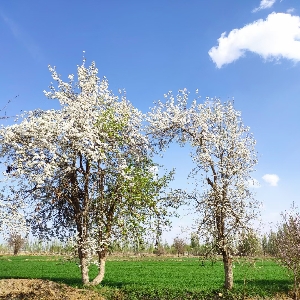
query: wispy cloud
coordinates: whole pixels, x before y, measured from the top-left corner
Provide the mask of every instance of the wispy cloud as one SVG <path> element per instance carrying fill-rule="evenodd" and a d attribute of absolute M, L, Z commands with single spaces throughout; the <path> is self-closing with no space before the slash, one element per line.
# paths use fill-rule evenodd
<path fill-rule="evenodd" d="M 279 179 L 278 175 L 274 174 L 265 174 L 262 178 L 263 180 L 272 186 L 277 186 Z"/>
<path fill-rule="evenodd" d="M 255 8 L 252 12 L 256 12 L 263 9 L 271 8 L 274 4 L 277 1 L 275 0 L 261 0 L 259 7 Z"/>
<path fill-rule="evenodd" d="M 293 8 L 289 8 L 288 10 L 287 8 L 287 13 L 290 14 L 294 12 L 296 10 Z"/>
<path fill-rule="evenodd" d="M 23 30 L 21 29 L 15 21 L 10 18 L 0 9 L 0 16 L 1 18 L 8 27 L 17 41 L 23 45 L 24 47 L 28 52 L 35 60 L 39 61 L 43 60 L 43 56 L 39 47 L 35 41 Z"/>
<path fill-rule="evenodd" d="M 278 59 L 285 58 L 296 62 L 300 61 L 300 17 L 282 13 L 273 13 L 268 16 L 266 20 L 261 19 L 247 25 L 240 29 L 234 29 L 226 37 L 226 32 L 222 33 L 221 37 L 218 39 L 219 45 L 211 48 L 208 53 L 211 58 L 218 68 L 221 68 L 223 65 L 231 63 L 245 55 L 245 51 L 250 51 L 259 55 L 266 60 Z"/>

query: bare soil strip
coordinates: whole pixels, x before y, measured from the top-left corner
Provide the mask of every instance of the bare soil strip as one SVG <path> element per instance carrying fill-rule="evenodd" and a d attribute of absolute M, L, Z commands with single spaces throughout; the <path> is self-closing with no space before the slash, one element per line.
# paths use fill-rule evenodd
<path fill-rule="evenodd" d="M 95 292 L 90 290 L 80 289 L 74 288 L 67 285 L 53 282 L 52 281 L 36 279 L 4 279 L 0 281 L 0 300 L 28 300 L 26 299 L 34 300 L 99 300 L 106 300 Z"/>

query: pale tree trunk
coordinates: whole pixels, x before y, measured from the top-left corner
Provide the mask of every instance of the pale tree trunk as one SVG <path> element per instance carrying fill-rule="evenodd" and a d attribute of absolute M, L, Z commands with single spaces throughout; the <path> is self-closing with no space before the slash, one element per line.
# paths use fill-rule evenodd
<path fill-rule="evenodd" d="M 97 275 L 91 283 L 91 285 L 97 285 L 101 283 L 104 277 L 105 273 L 105 267 L 106 257 L 107 249 L 103 249 L 97 253 L 98 255 L 98 264 L 99 262 L 98 269 L 98 273 Z"/>
<path fill-rule="evenodd" d="M 105 264 L 106 258 L 104 257 L 105 258 L 100 258 L 98 270 L 98 274 L 91 283 L 91 285 L 97 285 L 101 283 L 104 277 L 105 271 Z"/>
<path fill-rule="evenodd" d="M 294 272 L 294 299 L 297 300 L 299 299 L 298 295 L 299 285 L 299 280 L 298 280 L 296 272 Z"/>
<path fill-rule="evenodd" d="M 233 274 L 232 259 L 229 254 L 228 251 L 222 251 L 223 260 L 225 277 L 225 284 L 224 282 L 225 289 L 231 290 L 233 287 Z"/>
<path fill-rule="evenodd" d="M 83 253 L 82 249 L 78 249 L 79 256 L 80 260 L 80 266 L 81 270 L 82 282 L 84 285 L 88 285 L 89 283 L 89 271 L 87 258 L 86 258 L 84 253 Z"/>

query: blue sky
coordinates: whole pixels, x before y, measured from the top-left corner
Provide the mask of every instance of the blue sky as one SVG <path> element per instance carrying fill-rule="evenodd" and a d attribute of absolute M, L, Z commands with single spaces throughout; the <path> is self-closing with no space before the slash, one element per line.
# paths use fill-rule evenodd
<path fill-rule="evenodd" d="M 119 88 L 126 89 L 128 99 L 143 112 L 147 112 L 156 100 L 163 99 L 163 95 L 171 90 L 175 93 L 180 89 L 185 88 L 192 92 L 198 89 L 201 96 L 218 97 L 225 101 L 234 97 L 236 109 L 241 110 L 245 125 L 250 126 L 256 140 L 259 162 L 254 177 L 261 185 L 254 189 L 257 199 L 263 202 L 262 217 L 266 223 L 279 220 L 280 212 L 289 208 L 293 201 L 299 205 L 299 172 L 300 124 L 298 116 L 300 109 L 299 99 L 300 91 L 299 77 L 300 65 L 300 4 L 298 0 L 226 0 L 192 0 L 108 1 L 84 0 L 61 1 L 15 0 L 0 2 L 0 22 L 1 44 L 0 50 L 1 102 L 2 108 L 10 98 L 20 95 L 10 103 L 6 110 L 7 115 L 14 115 L 23 110 L 59 108 L 58 101 L 47 99 L 43 94 L 52 80 L 47 65 L 56 66 L 63 79 L 67 80 L 67 75 L 76 73 L 76 66 L 81 64 L 83 50 L 88 63 L 95 61 L 101 77 L 106 76 L 115 95 Z M 183 149 L 173 144 L 160 162 L 168 168 L 176 167 L 176 179 L 171 186 L 185 188 L 189 171 L 192 167 L 187 148 Z M 180 227 L 191 224 L 191 215 L 175 221 L 172 231 L 163 235 L 170 242 L 180 231 Z M 12 124 L 11 119 L 1 124 Z"/>

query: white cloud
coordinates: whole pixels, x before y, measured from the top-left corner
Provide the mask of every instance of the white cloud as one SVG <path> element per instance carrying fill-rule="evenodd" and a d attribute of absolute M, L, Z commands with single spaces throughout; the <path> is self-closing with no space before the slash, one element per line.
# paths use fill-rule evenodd
<path fill-rule="evenodd" d="M 226 64 L 231 63 L 243 56 L 247 50 L 258 54 L 266 60 L 285 58 L 296 62 L 300 61 L 300 17 L 282 13 L 273 13 L 268 16 L 266 20 L 261 19 L 247 25 L 240 29 L 234 29 L 226 37 L 226 32 L 222 33 L 221 37 L 218 39 L 219 45 L 211 48 L 208 53 L 211 58 L 217 66 L 219 68 Z"/>
<path fill-rule="evenodd" d="M 255 8 L 252 12 L 256 12 L 263 9 L 271 8 L 276 1 L 277 0 L 261 0 L 259 7 Z"/>
<path fill-rule="evenodd" d="M 292 13 L 296 10 L 293 8 L 289 8 L 288 10 L 287 8 L 287 13 L 291 14 Z"/>
<path fill-rule="evenodd" d="M 274 174 L 266 174 L 262 177 L 264 181 L 268 183 L 272 186 L 277 186 L 277 184 L 279 180 L 279 179 L 278 175 Z"/>

